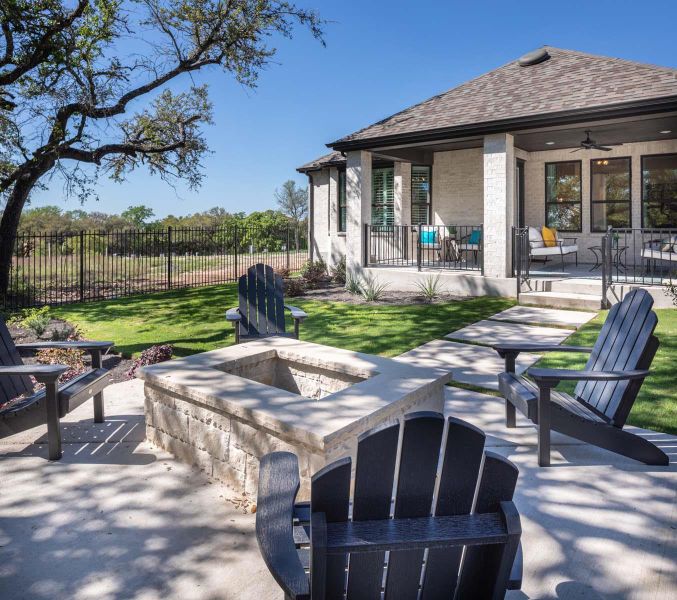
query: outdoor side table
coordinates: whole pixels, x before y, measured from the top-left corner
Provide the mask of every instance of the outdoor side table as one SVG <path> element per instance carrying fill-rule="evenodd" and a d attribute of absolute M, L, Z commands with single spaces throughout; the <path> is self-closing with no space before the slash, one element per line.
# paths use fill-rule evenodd
<path fill-rule="evenodd" d="M 616 245 L 612 247 L 612 266 L 624 271 L 625 269 L 624 256 L 629 246 Z M 602 245 L 589 246 L 589 249 L 593 254 L 595 259 L 595 263 L 589 272 L 591 272 L 601 267 L 602 263 Z"/>

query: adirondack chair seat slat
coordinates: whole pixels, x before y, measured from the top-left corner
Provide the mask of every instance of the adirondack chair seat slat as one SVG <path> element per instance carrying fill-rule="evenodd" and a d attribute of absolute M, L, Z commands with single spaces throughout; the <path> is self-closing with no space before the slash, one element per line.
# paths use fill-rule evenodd
<path fill-rule="evenodd" d="M 504 598 L 507 589 L 520 589 L 522 576 L 521 529 L 519 515 L 512 500 L 518 471 L 506 458 L 484 450 L 484 433 L 467 423 L 435 413 L 423 412 L 405 416 L 404 422 L 383 427 L 359 436 L 355 470 L 351 458 L 343 458 L 325 467 L 311 478 L 311 502 L 290 505 L 299 488 L 298 459 L 288 452 L 274 452 L 261 458 L 256 533 L 264 560 L 288 598 L 338 599 L 349 598 L 382 598 L 386 600 L 419 596 L 424 599 L 447 598 Z M 448 560 L 464 553 L 467 558 L 457 564 Z M 432 493 L 439 478 L 439 495 L 436 501 Z M 427 548 L 428 560 L 423 560 Z"/>
<path fill-rule="evenodd" d="M 544 352 L 561 350 L 557 347 L 532 343 L 495 346 L 496 352 L 505 359 L 505 371 L 498 376 L 499 388 L 506 401 L 506 427 L 515 427 L 515 411 L 518 410 L 538 426 L 538 464 L 547 467 L 550 463 L 550 429 L 648 464 L 667 465 L 670 461 L 665 453 L 645 438 L 626 432 L 623 428 L 659 345 L 654 333 L 657 322 L 656 313 L 652 310 L 653 298 L 645 289 L 634 289 L 609 311 L 584 370 L 548 369 L 533 367 L 526 372 L 535 381 L 515 374 L 515 357 L 522 351 Z M 553 389 L 560 381 L 578 381 L 573 395 Z M 561 347 L 563 351 L 586 351 L 586 349 Z"/>
<path fill-rule="evenodd" d="M 307 316 L 305 312 L 298 308 L 284 303 L 283 292 L 283 281 L 280 275 L 275 273 L 272 267 L 260 263 L 250 267 L 245 275 L 241 276 L 238 281 L 239 305 L 226 311 L 226 320 L 233 325 L 235 333 L 236 343 L 248 340 L 276 336 L 286 337 L 298 339 L 300 325 Z M 286 332 L 285 319 L 285 310 L 289 311 L 294 322 L 294 333 Z"/>
<path fill-rule="evenodd" d="M 109 371 L 101 367 L 101 353 L 113 346 L 113 342 L 45 342 L 15 345 L 4 322 L 0 318 L 0 367 L 20 370 L 26 374 L 16 375 L 0 372 L 0 427 L 0 438 L 29 429 L 46 422 L 48 427 L 48 450 L 50 460 L 58 460 L 62 455 L 59 419 L 60 419 L 92 397 L 94 402 L 94 422 L 104 422 L 103 390 L 110 382 Z M 24 365 L 20 353 L 33 352 L 47 348 L 74 348 L 90 352 L 92 359 L 92 368 L 58 387 L 57 377 L 68 369 L 62 365 Z M 29 374 L 33 374 L 37 381 L 45 384 L 45 388 L 35 393 Z M 53 369 L 54 374 L 46 373 Z"/>

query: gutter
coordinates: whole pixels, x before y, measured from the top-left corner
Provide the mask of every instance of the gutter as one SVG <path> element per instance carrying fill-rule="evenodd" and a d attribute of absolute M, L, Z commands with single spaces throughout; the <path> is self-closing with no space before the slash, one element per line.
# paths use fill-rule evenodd
<path fill-rule="evenodd" d="M 369 149 L 375 146 L 437 141 L 458 137 L 510 132 L 516 129 L 524 130 L 559 125 L 568 125 L 580 122 L 581 119 L 596 120 L 614 119 L 623 117 L 640 116 L 673 111 L 677 111 L 677 95 L 663 98 L 623 103 L 597 108 L 575 109 L 540 115 L 532 115 L 436 129 L 381 136 L 356 140 L 345 140 L 345 138 L 326 144 L 329 148 L 339 151 Z"/>

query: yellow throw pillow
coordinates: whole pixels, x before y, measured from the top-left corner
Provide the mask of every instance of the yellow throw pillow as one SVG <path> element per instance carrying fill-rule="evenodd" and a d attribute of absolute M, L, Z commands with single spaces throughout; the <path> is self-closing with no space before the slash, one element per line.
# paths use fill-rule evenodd
<path fill-rule="evenodd" d="M 542 229 L 542 236 L 544 243 L 545 247 L 555 247 L 557 244 L 557 233 L 556 229 L 543 226 Z"/>

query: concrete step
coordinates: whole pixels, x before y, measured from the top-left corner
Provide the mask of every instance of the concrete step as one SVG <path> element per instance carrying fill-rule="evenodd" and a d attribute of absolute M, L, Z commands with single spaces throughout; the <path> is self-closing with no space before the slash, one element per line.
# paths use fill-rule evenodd
<path fill-rule="evenodd" d="M 532 291 L 539 292 L 546 292 L 582 294 L 601 295 L 602 289 L 602 283 L 600 279 L 552 278 L 536 278 L 530 280 L 530 284 Z"/>
<path fill-rule="evenodd" d="M 519 304 L 529 306 L 538 306 L 560 308 L 599 310 L 601 306 L 601 289 L 599 294 L 564 292 L 538 291 L 530 292 L 524 292 L 520 294 Z"/>

